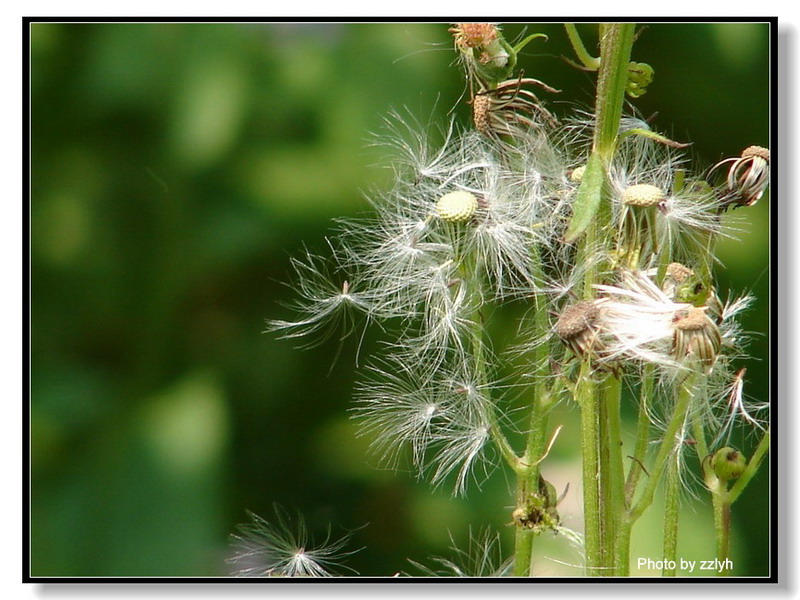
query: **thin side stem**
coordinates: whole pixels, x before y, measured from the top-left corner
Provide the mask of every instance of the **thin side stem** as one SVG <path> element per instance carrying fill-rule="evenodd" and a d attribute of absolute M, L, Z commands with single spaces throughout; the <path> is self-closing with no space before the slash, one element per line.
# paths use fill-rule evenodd
<path fill-rule="evenodd" d="M 600 58 L 594 57 L 589 53 L 583 43 L 576 26 L 571 23 L 564 23 L 568 37 L 577 56 L 580 61 L 585 68 L 590 70 L 595 71 L 600 67 Z"/>
<path fill-rule="evenodd" d="M 535 381 L 532 387 L 533 393 L 526 448 L 520 463 L 521 468 L 517 472 L 517 507 L 524 507 L 529 494 L 538 490 L 540 471 L 540 462 L 546 441 L 547 417 L 550 407 L 544 405 L 547 394 L 546 382 L 549 371 L 549 344 L 541 343 L 534 348 L 531 356 Z M 536 532 L 517 525 L 515 536 L 514 574 L 518 576 L 529 576 Z M 549 327 L 547 302 L 542 294 L 536 294 L 533 299 L 534 305 L 534 335 L 536 339 L 544 338 Z M 539 267 L 540 263 L 538 249 L 534 246 L 531 250 L 536 268 L 535 275 L 540 276 Z"/>
<path fill-rule="evenodd" d="M 686 378 L 680 386 L 677 396 L 677 400 L 660 448 L 657 455 L 645 489 L 639 499 L 629 512 L 628 518 L 636 521 L 652 503 L 657 486 L 666 466 L 667 461 L 672 454 L 678 450 L 678 444 L 683 443 L 678 437 L 678 433 L 686 421 L 692 401 L 696 392 L 695 383 L 698 373 L 692 371 Z"/>
<path fill-rule="evenodd" d="M 728 500 L 731 505 L 738 498 L 758 470 L 762 461 L 768 452 L 770 444 L 770 433 L 768 429 L 763 436 L 741 476 L 737 479 L 728 492 Z"/>
<path fill-rule="evenodd" d="M 638 411 L 636 439 L 633 456 L 626 483 L 625 496 L 626 507 L 630 507 L 634 495 L 642 472 L 649 439 L 650 423 L 648 408 L 652 403 L 654 383 L 654 365 L 648 364 L 644 369 L 641 382 L 639 407 Z"/>

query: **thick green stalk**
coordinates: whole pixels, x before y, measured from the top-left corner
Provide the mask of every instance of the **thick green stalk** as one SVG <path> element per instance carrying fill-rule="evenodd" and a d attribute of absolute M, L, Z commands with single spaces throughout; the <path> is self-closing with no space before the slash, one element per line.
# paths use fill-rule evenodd
<path fill-rule="evenodd" d="M 593 257 L 598 239 L 610 217 L 607 199 L 609 195 L 608 182 L 605 171 L 614 154 L 622 111 L 634 30 L 633 24 L 603 24 L 601 28 L 601 54 L 595 110 L 596 124 L 592 155 L 586 170 L 595 173 L 602 167 L 602 176 L 593 176 L 585 180 L 582 188 L 590 183 L 594 187 L 580 190 L 580 213 L 574 215 L 567 237 L 576 237 L 584 231 L 579 257 L 587 268 L 584 277 L 582 294 L 584 298 L 593 298 L 598 274 L 597 262 Z M 599 400 L 590 363 L 584 361 L 575 394 L 581 410 L 582 463 L 584 500 L 585 553 L 588 575 L 612 575 L 616 556 L 613 546 L 613 533 L 619 524 L 613 515 L 624 510 L 624 492 L 620 478 L 618 494 L 609 486 L 608 481 L 614 477 L 601 477 L 601 452 L 604 447 L 609 453 L 616 442 L 609 437 L 606 424 L 601 429 L 607 433 L 601 438 Z M 616 497 L 622 503 L 618 506 L 604 506 L 603 499 L 608 503 L 614 503 Z M 606 472 L 610 471 L 611 459 L 608 453 Z"/>
<path fill-rule="evenodd" d="M 677 546 L 678 532 L 680 483 L 677 457 L 672 457 L 667 467 L 665 487 L 665 496 L 666 500 L 664 522 L 663 555 L 665 565 L 675 565 L 677 561 Z M 662 570 L 662 576 L 672 577 L 676 576 L 676 568 L 665 566 Z"/>
<path fill-rule="evenodd" d="M 536 533 L 532 530 L 517 526 L 515 534 L 514 562 L 513 571 L 513 575 L 519 577 L 529 577 L 531 574 L 531 568 L 533 547 L 533 543 Z M 524 489 L 519 491 L 517 496 L 527 494 L 527 490 Z"/>
<path fill-rule="evenodd" d="M 598 407 L 599 401 L 593 376 L 593 371 L 588 361 L 583 361 L 575 392 L 575 396 L 580 408 L 581 416 L 581 446 L 584 524 L 584 551 L 588 575 L 600 575 L 604 566 L 602 559 L 602 549 L 600 490 L 599 437 Z"/>
<path fill-rule="evenodd" d="M 606 480 L 607 488 L 606 496 L 609 506 L 608 510 L 609 518 L 604 529 L 607 533 L 606 538 L 610 545 L 609 550 L 612 558 L 615 575 L 624 576 L 628 574 L 628 563 L 623 554 L 619 552 L 621 526 L 626 508 L 625 497 L 625 482 L 622 449 L 621 406 L 621 380 L 613 375 L 605 380 L 603 400 L 607 417 L 607 424 L 609 457 Z"/>
<path fill-rule="evenodd" d="M 635 25 L 631 23 L 612 23 L 600 25 L 600 40 L 601 62 L 599 71 L 595 111 L 596 117 L 596 125 L 594 141 L 594 149 L 607 165 L 614 154 L 622 113 L 625 91 L 628 81 L 628 70 L 634 37 Z"/>
<path fill-rule="evenodd" d="M 611 468 L 611 438 L 608 427 L 609 423 L 608 405 L 605 399 L 606 379 L 599 385 L 598 420 L 599 479 L 601 519 L 600 526 L 600 543 L 602 564 L 607 568 L 613 564 L 614 548 L 614 505 L 611 496 L 612 490 L 610 474 Z M 605 569 L 602 574 L 613 574 Z"/>

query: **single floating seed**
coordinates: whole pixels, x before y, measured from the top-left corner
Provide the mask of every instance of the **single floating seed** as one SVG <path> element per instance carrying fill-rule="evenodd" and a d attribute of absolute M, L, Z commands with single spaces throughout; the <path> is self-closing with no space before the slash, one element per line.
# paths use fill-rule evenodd
<path fill-rule="evenodd" d="M 436 211 L 439 217 L 443 220 L 450 223 L 463 223 L 469 221 L 478 209 L 478 199 L 472 194 L 465 191 L 455 191 L 444 195 L 436 202 Z"/>

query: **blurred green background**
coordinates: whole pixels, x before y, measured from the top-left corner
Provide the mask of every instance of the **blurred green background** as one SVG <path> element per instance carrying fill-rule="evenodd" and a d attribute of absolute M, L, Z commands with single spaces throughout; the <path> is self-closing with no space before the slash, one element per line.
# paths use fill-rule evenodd
<path fill-rule="evenodd" d="M 291 298 L 289 256 L 307 246 L 319 249 L 334 217 L 353 216 L 368 208 L 361 192 L 389 185 L 389 170 L 374 167 L 386 152 L 367 143 L 391 108 L 407 108 L 423 122 L 442 121 L 465 90 L 445 24 L 193 24 L 33 23 L 30 30 L 32 123 L 31 238 L 31 574 L 35 576 L 171 576 L 228 574 L 229 535 L 250 510 L 270 520 L 273 502 L 302 513 L 318 536 L 332 522 L 334 536 L 355 528 L 351 566 L 367 576 L 414 570 L 406 559 L 424 560 L 488 524 L 510 541 L 511 479 L 499 470 L 464 500 L 414 480 L 413 475 L 378 469 L 348 415 L 356 373 L 354 340 L 331 369 L 337 343 L 303 351 L 264 332 L 266 319 L 290 316 L 280 303 Z M 658 111 L 653 127 L 691 145 L 701 169 L 752 144 L 769 145 L 768 25 L 762 24 L 652 24 L 638 37 L 632 57 L 655 67 L 655 82 L 635 105 L 646 117 Z M 754 208 L 740 210 L 739 239 L 720 243 L 720 288 L 753 292 L 760 300 L 744 317 L 744 328 L 755 333 L 747 366 L 748 394 L 764 402 L 768 393 L 768 197 Z M 594 75 L 571 68 L 559 56 L 573 56 L 560 24 L 528 25 L 527 32 L 547 32 L 550 41 L 530 43 L 521 61 L 526 73 L 563 90 L 548 106 L 562 116 L 575 104 L 591 106 Z M 735 575 L 766 575 L 768 569 L 769 481 L 767 465 L 733 508 Z M 557 417 L 566 426 L 543 472 L 561 490 L 568 481 L 572 488 L 560 510 L 567 525 L 578 523 L 577 411 L 565 405 Z M 713 558 L 713 528 L 706 494 L 685 502 L 678 555 L 693 559 Z M 540 545 L 537 575 L 578 575 L 578 557 L 559 539 Z M 657 505 L 636 528 L 631 556 L 660 557 L 660 509 Z M 590 49 L 597 42 L 593 26 L 580 25 Z M 754 441 L 737 433 L 733 442 L 747 451 Z M 510 40 L 524 31 L 521 23 L 504 28 Z M 368 358 L 376 342 L 368 336 L 360 359 Z M 462 103 L 455 118 L 469 123 Z"/>

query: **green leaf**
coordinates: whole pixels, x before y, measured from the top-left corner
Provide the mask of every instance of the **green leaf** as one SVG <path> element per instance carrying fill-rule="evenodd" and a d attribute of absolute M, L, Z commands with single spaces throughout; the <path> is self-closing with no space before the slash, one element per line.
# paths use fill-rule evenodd
<path fill-rule="evenodd" d="M 621 140 L 632 135 L 636 135 L 648 138 L 670 147 L 677 148 L 685 148 L 691 145 L 691 143 L 681 143 L 670 139 L 658 133 L 640 128 L 633 128 L 627 130 L 619 135 L 619 140 Z"/>
<path fill-rule="evenodd" d="M 597 154 L 593 153 L 588 160 L 573 208 L 573 214 L 565 238 L 566 243 L 572 243 L 579 238 L 595 218 L 600 205 L 605 175 L 602 161 Z"/>
<path fill-rule="evenodd" d="M 546 42 L 548 39 L 548 35 L 541 33 L 535 33 L 537 34 L 532 34 L 528 36 L 515 46 L 513 47 L 514 53 L 518 53 L 531 41 L 538 38 L 543 38 Z"/>

